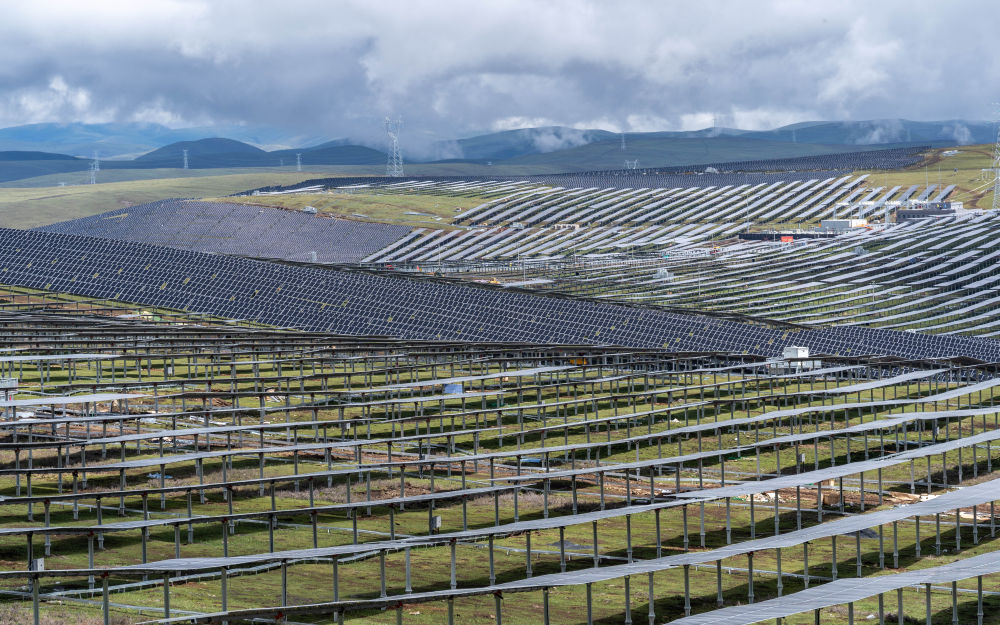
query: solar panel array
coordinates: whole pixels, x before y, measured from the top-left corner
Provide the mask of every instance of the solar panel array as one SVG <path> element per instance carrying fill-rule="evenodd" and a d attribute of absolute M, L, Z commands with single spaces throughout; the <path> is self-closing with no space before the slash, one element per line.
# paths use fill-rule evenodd
<path fill-rule="evenodd" d="M 833 238 L 796 241 L 792 244 L 763 241 L 730 241 L 712 252 L 697 245 L 637 248 L 647 255 L 627 261 L 576 258 L 573 262 L 528 264 L 526 269 L 497 263 L 491 268 L 482 262 L 475 272 L 456 274 L 476 278 L 496 278 L 502 281 L 540 280 L 528 288 L 624 301 L 756 315 L 798 324 L 866 326 L 895 330 L 911 329 L 931 333 L 1000 337 L 996 266 L 1000 243 L 995 232 L 1000 221 L 996 215 L 968 213 L 954 216 L 903 222 L 872 230 L 860 228 Z"/>
<path fill-rule="evenodd" d="M 605 344 L 676 349 L 732 351 L 776 355 L 787 345 L 812 346 L 833 353 L 875 353 L 914 357 L 963 355 L 989 361 L 1000 361 L 1000 341 L 872 331 L 859 337 L 842 328 L 797 332 L 720 319 L 592 301 L 538 296 L 496 288 L 477 287 L 341 270 L 313 269 L 129 242 L 55 233 L 0 229 L 0 283 L 203 313 L 234 319 L 249 319 L 278 326 L 356 335 L 383 335 L 412 339 L 484 340 L 574 344 Z"/>
<path fill-rule="evenodd" d="M 519 259 L 555 259 L 590 255 L 655 252 L 728 239 L 747 231 L 750 225 L 813 222 L 826 218 L 882 214 L 881 208 L 915 195 L 919 187 L 868 188 L 865 175 L 794 182 L 713 187 L 682 187 L 666 189 L 556 188 L 520 183 L 416 181 L 394 182 L 378 188 L 393 193 L 437 193 L 484 196 L 491 199 L 455 217 L 466 229 L 406 229 L 400 226 L 323 219 L 296 212 L 255 206 L 170 200 L 48 226 L 43 230 L 152 243 L 201 251 L 302 261 L 407 265 L 458 265 Z M 936 197 L 947 197 L 954 185 L 938 191 Z M 349 191 L 372 191 L 371 187 L 349 186 Z M 919 195 L 928 196 L 939 185 L 931 185 Z"/>
<path fill-rule="evenodd" d="M 471 262 L 532 258 L 548 259 L 568 256 L 658 251 L 731 238 L 762 224 L 816 223 L 824 219 L 864 216 L 881 218 L 885 212 L 894 212 L 898 203 L 916 191 L 916 186 L 900 193 L 901 188 L 866 187 L 867 176 L 848 176 L 792 182 L 661 189 L 578 188 L 518 186 L 456 216 L 455 223 L 472 227 L 461 233 L 453 230 L 422 230 L 363 259 L 369 263 L 452 263 L 459 269 Z M 409 184 L 387 187 L 403 193 L 414 188 Z M 944 198 L 954 189 L 953 185 L 939 194 Z M 420 187 L 424 190 L 436 188 L 430 184 Z"/>
<path fill-rule="evenodd" d="M 807 370 L 737 354 L 533 344 L 412 341 L 275 330 L 12 288 L 0 291 L 0 336 L 14 353 L 0 359 L 0 376 L 18 375 L 18 400 L 0 400 L 0 448 L 14 459 L 0 468 L 0 546 L 8 556 L 0 587 L 13 588 L 0 613 L 11 622 L 43 622 L 70 601 L 73 619 L 122 613 L 125 619 L 172 619 L 172 623 L 267 622 L 543 622 L 566 625 L 588 622 L 666 621 L 748 623 L 820 609 L 831 623 L 840 617 L 826 608 L 914 584 L 956 583 L 973 600 L 977 575 L 991 591 L 1000 563 L 994 553 L 999 480 L 989 474 L 1000 447 L 997 365 L 836 357 Z M 898 605 L 910 617 L 923 614 L 925 599 L 906 590 Z M 949 587 L 927 589 L 928 597 L 947 614 Z"/>
<path fill-rule="evenodd" d="M 747 222 L 770 224 L 817 222 L 824 219 L 851 217 L 882 217 L 881 206 L 901 200 L 900 187 L 887 190 L 882 187 L 868 187 L 868 175 L 855 177 L 816 177 L 803 181 L 753 185 L 691 186 L 666 189 L 639 188 L 618 190 L 596 187 L 582 189 L 558 187 L 526 189 L 483 204 L 461 214 L 455 221 L 471 225 L 498 224 L 515 222 L 526 225 L 570 223 L 585 225 L 641 225 L 666 223 Z M 932 184 L 927 193 L 938 186 Z"/>
<path fill-rule="evenodd" d="M 403 226 L 335 219 L 288 210 L 230 203 L 189 201 L 171 199 L 126 208 L 42 227 L 38 230 L 140 242 L 196 251 L 288 260 L 340 263 L 354 263 L 406 236 L 411 230 Z"/>

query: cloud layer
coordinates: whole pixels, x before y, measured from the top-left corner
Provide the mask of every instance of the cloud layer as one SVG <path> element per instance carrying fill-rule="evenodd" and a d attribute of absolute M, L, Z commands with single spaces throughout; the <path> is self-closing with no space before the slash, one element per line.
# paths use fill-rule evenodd
<path fill-rule="evenodd" d="M 708 3 L 649 2 L 409 0 L 405 2 L 331 1 L 146 0 L 132 3 L 108 0 L 82 3 L 33 0 L 5 5 L 0 34 L 0 126 L 53 121 L 143 121 L 178 126 L 229 124 L 272 126 L 303 133 L 377 141 L 385 114 L 404 117 L 403 142 L 413 144 L 529 125 L 556 125 L 624 131 L 695 129 L 713 124 L 762 129 L 804 120 L 903 118 L 918 119 L 989 118 L 1000 79 L 1000 57 L 984 53 L 997 9 L 991 0 L 941 3 L 877 2 L 720 1 Z"/>

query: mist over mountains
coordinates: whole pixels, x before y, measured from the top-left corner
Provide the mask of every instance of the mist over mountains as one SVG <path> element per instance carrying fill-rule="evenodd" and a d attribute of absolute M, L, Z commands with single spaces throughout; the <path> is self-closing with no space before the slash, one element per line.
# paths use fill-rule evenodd
<path fill-rule="evenodd" d="M 922 122 L 896 119 L 856 121 L 804 122 L 764 131 L 712 127 L 699 130 L 625 133 L 622 151 L 622 134 L 603 130 L 551 126 L 500 131 L 451 140 L 407 143 L 405 131 L 400 140 L 407 163 L 465 163 L 499 166 L 540 166 L 550 172 L 621 168 L 625 160 L 638 161 L 642 167 L 670 166 L 752 159 L 786 158 L 916 144 L 937 146 L 991 143 L 996 136 L 993 123 L 961 120 Z M 386 162 L 385 146 L 364 142 L 288 133 L 274 128 L 238 126 L 175 129 L 149 123 L 53 124 L 26 125 L 0 129 L 0 183 L 47 174 L 87 170 L 92 154 L 98 154 L 105 169 L 181 169 L 186 149 L 191 169 L 294 166 L 300 154 L 304 166 L 379 166 Z"/>

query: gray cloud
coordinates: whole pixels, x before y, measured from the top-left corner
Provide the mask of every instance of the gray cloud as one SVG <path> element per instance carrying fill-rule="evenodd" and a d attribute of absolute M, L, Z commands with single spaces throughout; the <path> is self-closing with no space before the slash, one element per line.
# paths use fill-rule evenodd
<path fill-rule="evenodd" d="M 811 119 L 944 119 L 989 117 L 1000 77 L 1000 59 L 967 42 L 991 41 L 996 4 L 989 0 L 916 4 L 904 1 L 823 3 L 798 1 L 683 3 L 620 2 L 415 0 L 406 2 L 326 1 L 146 0 L 140 3 L 100 1 L 83 4 L 36 0 L 5 5 L 0 31 L 0 126 L 46 121 L 149 121 L 176 127 L 221 124 L 280 127 L 307 136 L 350 137 L 377 145 L 381 138 L 381 118 L 390 113 L 404 116 L 403 146 L 412 147 L 491 130 L 547 125 L 627 131 L 692 129 L 710 126 L 714 117 L 732 126 L 758 129 Z M 858 141 L 869 142 L 894 129 L 884 125 Z M 573 137 L 540 138 L 556 143 Z"/>

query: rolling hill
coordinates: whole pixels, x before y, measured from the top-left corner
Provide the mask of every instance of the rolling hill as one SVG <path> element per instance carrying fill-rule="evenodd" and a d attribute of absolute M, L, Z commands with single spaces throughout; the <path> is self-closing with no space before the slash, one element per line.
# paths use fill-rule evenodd
<path fill-rule="evenodd" d="M 701 164 L 731 161 L 774 159 L 858 151 L 858 145 L 832 145 L 793 143 L 736 136 L 724 136 L 693 138 L 666 137 L 642 135 L 629 135 L 624 152 L 620 148 L 620 140 L 604 141 L 542 154 L 529 154 L 504 161 L 502 165 L 532 166 L 571 172 L 622 169 L 626 160 L 633 161 L 638 160 L 638 167 L 654 167 Z M 869 146 L 883 148 L 887 146 Z"/>
<path fill-rule="evenodd" d="M 317 144 L 329 138 L 321 135 L 298 133 L 275 128 L 239 125 L 218 125 L 210 127 L 170 128 L 159 124 L 130 122 L 93 124 L 79 123 L 40 123 L 0 128 L 0 150 L 36 150 L 63 153 L 89 158 L 96 150 L 101 158 L 129 159 L 175 142 L 198 140 L 207 137 L 222 136 L 259 146 L 265 149 L 281 149 L 291 146 Z"/>
<path fill-rule="evenodd" d="M 438 144 L 437 150 L 448 155 L 448 161 L 503 161 L 507 163 L 549 162 L 550 157 L 528 158 L 532 156 L 566 152 L 566 160 L 574 161 L 574 167 L 588 167 L 584 162 L 605 162 L 644 159 L 652 166 L 759 158 L 770 158 L 858 150 L 860 146 L 932 145 L 943 146 L 993 142 L 995 135 L 994 125 L 988 122 L 957 120 L 922 122 L 899 119 L 802 122 L 767 131 L 752 131 L 733 128 L 709 128 L 690 131 L 626 132 L 626 156 L 594 160 L 592 156 L 580 160 L 576 155 L 591 151 L 572 152 L 593 144 L 601 144 L 600 153 L 620 150 L 620 134 L 599 130 L 582 130 L 558 126 L 522 129 L 485 134 Z M 760 143 L 743 143 L 734 139 L 766 141 L 817 147 L 768 148 Z M 665 161 L 647 149 L 660 143 Z M 691 154 L 700 149 L 703 157 L 691 160 Z M 756 145 L 761 152 L 752 153 Z M 720 159 L 711 154 L 722 154 Z"/>
<path fill-rule="evenodd" d="M 370 165 L 383 164 L 386 159 L 385 153 L 363 146 L 346 144 L 342 141 L 334 141 L 306 148 L 266 151 L 249 144 L 225 138 L 210 138 L 193 141 L 177 142 L 150 152 L 130 161 L 108 161 L 104 166 L 109 169 L 179 168 L 183 163 L 183 152 L 187 149 L 189 168 L 196 169 L 290 166 L 296 164 L 296 155 L 301 154 L 303 166 L 316 165 Z"/>
<path fill-rule="evenodd" d="M 272 159 L 276 157 L 284 159 L 286 163 L 294 163 L 297 153 L 301 153 L 303 165 L 378 165 L 386 163 L 387 155 L 383 152 L 364 146 L 351 144 L 343 140 L 335 140 L 311 147 L 299 149 L 278 150 L 270 152 Z"/>
<path fill-rule="evenodd" d="M 173 143 L 138 157 L 130 162 L 117 161 L 110 163 L 111 167 L 124 166 L 126 162 L 135 167 L 177 167 L 183 163 L 184 151 L 188 151 L 188 159 L 191 168 L 244 167 L 260 166 L 266 162 L 270 164 L 266 151 L 251 145 L 235 140 L 223 138 L 208 138 L 194 141 L 186 141 Z"/>
<path fill-rule="evenodd" d="M 88 162 L 69 155 L 36 151 L 1 151 L 0 156 L 0 183 L 56 173 L 61 173 L 86 170 L 89 166 Z"/>

